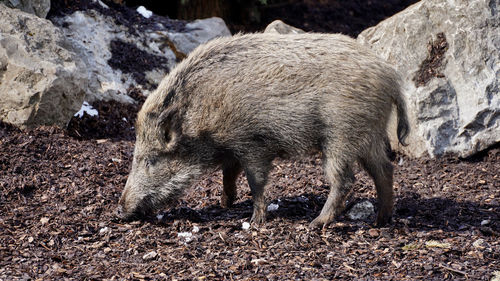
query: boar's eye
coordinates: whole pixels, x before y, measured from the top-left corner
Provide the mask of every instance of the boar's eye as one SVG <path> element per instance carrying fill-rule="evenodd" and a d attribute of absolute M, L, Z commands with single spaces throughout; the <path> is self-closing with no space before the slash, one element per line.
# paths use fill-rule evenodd
<path fill-rule="evenodd" d="M 156 165 L 157 161 L 158 162 L 157 158 L 151 158 L 149 159 L 148 159 L 145 161 L 146 167 L 150 167 Z"/>
<path fill-rule="evenodd" d="M 172 135 L 168 129 L 166 129 L 164 135 L 165 144 L 166 143 L 170 143 L 170 142 L 172 139 Z"/>

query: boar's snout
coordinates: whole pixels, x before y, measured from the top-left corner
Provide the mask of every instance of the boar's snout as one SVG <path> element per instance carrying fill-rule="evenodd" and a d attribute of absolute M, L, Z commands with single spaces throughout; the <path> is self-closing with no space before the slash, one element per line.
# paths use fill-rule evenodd
<path fill-rule="evenodd" d="M 148 215 L 148 208 L 144 208 L 142 201 L 144 201 L 144 198 L 140 198 L 133 192 L 131 192 L 131 178 L 129 177 L 126 184 L 125 188 L 118 203 L 119 204 L 115 212 L 115 216 L 120 219 L 125 221 L 129 221 L 142 219 Z"/>
<path fill-rule="evenodd" d="M 135 205 L 131 207 L 131 204 L 127 204 L 126 198 L 125 200 L 123 196 L 122 197 L 119 202 L 119 204 L 116 210 L 115 211 L 115 216 L 119 219 L 125 221 L 130 221 L 143 219 L 152 213 L 151 209 L 144 206 L 140 203 Z"/>
<path fill-rule="evenodd" d="M 123 207 L 120 204 L 116 209 L 114 214 L 116 218 L 122 221 L 127 222 L 144 219 L 146 216 L 146 214 L 142 212 L 135 211 L 131 212 L 125 211 Z"/>
<path fill-rule="evenodd" d="M 129 221 L 131 218 L 128 217 L 123 210 L 123 208 L 120 204 L 116 209 L 114 214 L 117 219 L 125 221 Z"/>
<path fill-rule="evenodd" d="M 126 192 L 124 192 L 120 198 L 118 207 L 116 208 L 115 215 L 118 219 L 125 221 L 131 221 L 139 218 L 136 214 L 136 212 L 132 211 L 132 212 L 126 208 L 126 203 L 125 205 L 126 199 Z"/>

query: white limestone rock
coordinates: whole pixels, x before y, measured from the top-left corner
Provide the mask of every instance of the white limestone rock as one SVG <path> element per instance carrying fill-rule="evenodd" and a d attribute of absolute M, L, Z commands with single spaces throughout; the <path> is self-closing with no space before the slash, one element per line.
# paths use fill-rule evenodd
<path fill-rule="evenodd" d="M 0 3 L 0 119 L 6 122 L 22 128 L 43 125 L 56 125 L 65 127 L 71 118 L 80 108 L 82 104 L 88 79 L 87 72 L 83 63 L 75 54 L 70 45 L 60 30 L 49 21 L 16 9 L 11 9 Z"/>
<path fill-rule="evenodd" d="M 500 21 L 498 0 L 479 0 L 475 1 L 461 0 L 423 0 L 377 25 L 362 32 L 357 40 L 371 48 L 397 68 L 402 75 L 404 82 L 404 93 L 407 103 L 410 122 L 412 130 L 408 140 L 410 146 L 402 147 L 396 143 L 395 128 L 390 128 L 391 140 L 393 147 L 411 156 L 418 157 L 428 154 L 433 157 L 445 154 L 450 154 L 462 157 L 470 156 L 500 141 L 500 96 L 499 91 L 500 69 Z M 422 67 L 425 62 L 435 67 Z"/>

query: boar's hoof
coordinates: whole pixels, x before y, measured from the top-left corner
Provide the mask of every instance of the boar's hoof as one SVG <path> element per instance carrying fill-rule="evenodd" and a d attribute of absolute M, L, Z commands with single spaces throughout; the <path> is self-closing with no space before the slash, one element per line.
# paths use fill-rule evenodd
<path fill-rule="evenodd" d="M 322 228 L 327 225 L 334 220 L 332 219 L 330 219 L 320 215 L 311 222 L 309 226 L 312 229 L 317 229 Z"/>
<path fill-rule="evenodd" d="M 255 210 L 250 221 L 252 224 L 257 225 L 261 225 L 265 223 L 266 219 L 266 217 L 265 212 L 255 212 Z"/>
<path fill-rule="evenodd" d="M 392 220 L 391 216 L 386 215 L 382 215 L 379 213 L 376 220 L 376 223 L 375 223 L 377 227 L 382 227 L 388 225 Z"/>
<path fill-rule="evenodd" d="M 221 199 L 221 200 L 220 204 L 222 208 L 228 208 L 232 207 L 234 202 L 236 198 L 230 197 L 223 195 Z"/>

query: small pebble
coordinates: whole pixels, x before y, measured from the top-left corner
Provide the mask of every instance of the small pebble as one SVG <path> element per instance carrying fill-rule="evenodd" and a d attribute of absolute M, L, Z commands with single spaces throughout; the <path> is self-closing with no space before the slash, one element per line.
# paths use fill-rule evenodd
<path fill-rule="evenodd" d="M 142 256 L 143 260 L 151 260 L 156 258 L 158 254 L 154 251 L 152 251 Z"/>
<path fill-rule="evenodd" d="M 103 227 L 105 228 L 101 228 L 99 231 L 100 234 L 104 234 L 108 232 L 109 228 L 107 227 Z"/>
<path fill-rule="evenodd" d="M 147 10 L 144 6 L 140 6 L 137 8 L 137 12 L 142 15 L 142 16 L 146 18 L 150 18 L 153 14 L 152 11 Z"/>
<path fill-rule="evenodd" d="M 351 208 L 347 214 L 348 217 L 352 220 L 363 220 L 367 218 L 371 215 L 374 214 L 374 207 L 372 203 L 368 201 L 363 201 L 356 204 Z"/>
<path fill-rule="evenodd" d="M 276 211 L 279 207 L 279 205 L 277 204 L 272 203 L 267 206 L 267 210 L 268 212 L 272 211 Z"/>
<path fill-rule="evenodd" d="M 242 227 L 243 230 L 248 230 L 250 228 L 250 224 L 247 222 L 243 222 Z"/>
<path fill-rule="evenodd" d="M 179 237 L 177 238 L 183 238 L 185 243 L 187 243 L 191 241 L 192 239 L 193 234 L 190 232 L 179 232 L 177 236 Z"/>
<path fill-rule="evenodd" d="M 251 262 L 252 263 L 256 265 L 257 266 L 261 264 L 264 264 L 268 262 L 264 259 L 262 258 L 258 258 L 256 259 L 252 259 Z"/>
<path fill-rule="evenodd" d="M 474 247 L 479 248 L 485 248 L 481 245 L 484 243 L 484 239 L 479 239 L 477 240 L 473 243 L 473 245 Z"/>
<path fill-rule="evenodd" d="M 493 275 L 491 279 L 491 281 L 500 281 L 500 271 L 495 271 L 494 270 Z"/>
<path fill-rule="evenodd" d="M 484 226 L 489 224 L 490 222 L 490 220 L 482 220 L 480 224 L 482 225 L 480 226 Z"/>

